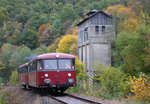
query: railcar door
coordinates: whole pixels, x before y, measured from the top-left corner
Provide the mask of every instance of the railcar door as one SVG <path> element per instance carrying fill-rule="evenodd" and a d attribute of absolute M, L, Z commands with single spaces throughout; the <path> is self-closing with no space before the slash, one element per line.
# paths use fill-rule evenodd
<path fill-rule="evenodd" d="M 36 75 L 37 77 L 36 72 L 36 61 L 33 61 L 29 63 L 29 70 L 28 77 L 29 85 L 32 86 L 36 87 Z"/>

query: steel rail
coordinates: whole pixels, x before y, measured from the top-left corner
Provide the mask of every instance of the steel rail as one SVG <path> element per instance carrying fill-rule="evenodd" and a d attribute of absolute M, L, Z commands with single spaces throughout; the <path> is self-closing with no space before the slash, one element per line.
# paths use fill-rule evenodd
<path fill-rule="evenodd" d="M 63 93 L 65 94 L 66 94 L 66 95 L 79 100 L 93 104 L 102 104 L 102 103 L 91 100 L 81 97 L 77 96 L 67 93 Z"/>
<path fill-rule="evenodd" d="M 50 95 L 46 96 L 49 97 L 59 102 L 65 104 L 69 104 L 61 100 L 56 98 L 56 97 Z"/>

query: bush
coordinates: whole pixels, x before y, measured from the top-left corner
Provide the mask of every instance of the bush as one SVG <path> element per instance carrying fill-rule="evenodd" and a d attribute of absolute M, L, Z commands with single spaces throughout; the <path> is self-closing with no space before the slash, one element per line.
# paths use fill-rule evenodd
<path fill-rule="evenodd" d="M 10 84 L 18 84 L 18 73 L 16 69 L 15 71 L 13 71 L 11 75 L 9 83 L 10 81 Z"/>
<path fill-rule="evenodd" d="M 3 93 L 0 93 L 0 104 L 7 104 L 8 102 L 8 100 L 10 96 L 8 92 L 7 91 Z"/>
<path fill-rule="evenodd" d="M 3 85 L 2 81 L 4 80 L 0 77 L 0 90 Z"/>
<path fill-rule="evenodd" d="M 85 72 L 85 68 L 84 64 L 80 61 L 79 60 L 77 56 L 75 56 L 75 60 L 76 68 L 76 74 L 79 78 L 80 79 L 85 79 L 86 75 L 87 76 Z"/>
<path fill-rule="evenodd" d="M 131 77 L 130 76 L 130 81 L 127 82 L 128 84 L 131 88 L 130 91 L 131 89 L 131 93 L 132 91 L 135 95 L 135 98 L 138 100 L 150 100 L 150 84 L 148 82 L 148 78 L 144 73 L 140 73 L 139 78 L 133 77 L 135 76 Z"/>
<path fill-rule="evenodd" d="M 74 88 L 69 88 L 69 91 L 74 92 L 81 93 L 85 91 L 88 87 L 88 84 L 86 83 L 87 79 L 87 74 L 85 72 L 85 68 L 83 63 L 79 61 L 78 57 L 76 55 L 75 59 L 76 57 L 75 61 L 76 67 L 76 77 L 77 75 L 76 80 L 76 87 Z"/>
<path fill-rule="evenodd" d="M 102 97 L 105 97 L 109 99 L 113 97 L 124 96 L 129 93 L 129 90 L 127 85 L 125 81 L 128 79 L 126 74 L 125 74 L 121 71 L 119 70 L 121 69 L 116 69 L 112 67 L 105 67 L 104 65 L 100 64 L 99 64 L 94 68 L 96 68 L 96 72 L 98 76 L 97 77 L 96 79 L 100 81 L 101 89 L 102 92 L 101 93 Z"/>

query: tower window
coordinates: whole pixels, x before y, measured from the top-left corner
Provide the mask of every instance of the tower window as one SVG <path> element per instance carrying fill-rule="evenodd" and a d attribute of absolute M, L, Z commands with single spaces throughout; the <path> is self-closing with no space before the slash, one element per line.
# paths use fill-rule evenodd
<path fill-rule="evenodd" d="M 88 40 L 88 28 L 85 28 L 84 33 L 84 37 L 85 41 Z"/>
<path fill-rule="evenodd" d="M 99 26 L 95 26 L 95 33 L 98 34 L 99 34 Z"/>
<path fill-rule="evenodd" d="M 105 32 L 105 26 L 102 26 L 102 34 L 106 33 Z"/>

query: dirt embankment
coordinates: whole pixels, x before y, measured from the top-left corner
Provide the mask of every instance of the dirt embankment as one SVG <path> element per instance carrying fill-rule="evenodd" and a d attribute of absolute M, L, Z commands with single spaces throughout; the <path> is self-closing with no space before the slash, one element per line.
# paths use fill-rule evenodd
<path fill-rule="evenodd" d="M 7 92 L 8 92 L 8 104 L 60 104 L 60 102 L 58 102 L 48 97 L 44 94 L 42 94 L 42 95 L 38 93 L 38 92 L 34 90 L 24 89 L 22 86 L 18 85 L 12 86 L 13 85 L 9 86 L 3 86 L 3 87 L 0 91 L 0 93 Z M 124 102 L 120 101 L 109 101 L 105 99 L 102 99 L 90 96 L 86 96 L 81 94 L 75 94 L 73 95 L 81 96 L 85 96 L 87 98 L 102 102 L 102 104 L 127 104 L 123 101 Z"/>
<path fill-rule="evenodd" d="M 9 104 L 56 104 L 59 102 L 53 101 L 55 100 L 49 98 L 45 96 L 41 96 L 33 90 L 24 89 L 22 86 L 17 85 L 15 86 L 4 86 L 0 92 L 1 93 L 5 92 L 7 91 L 9 96 L 8 103 Z"/>

